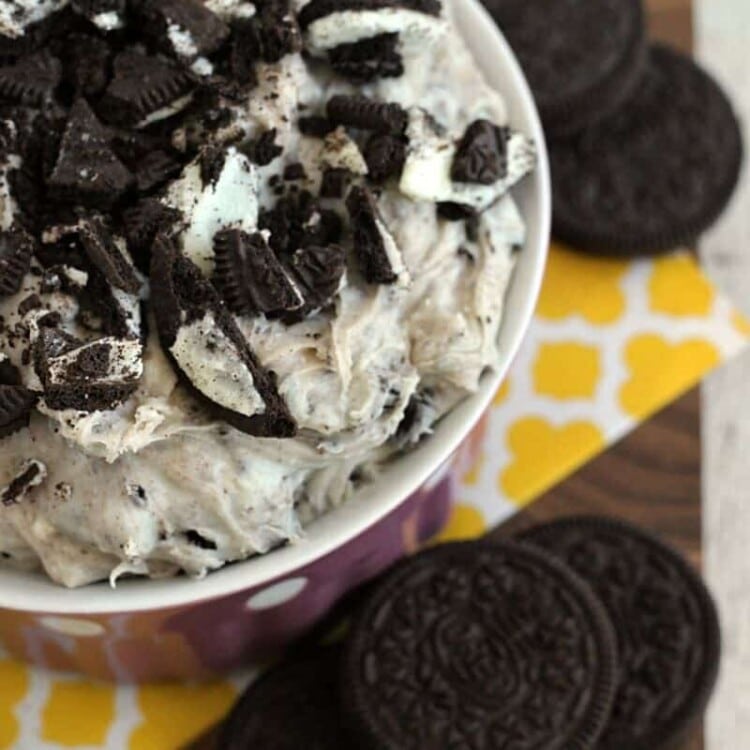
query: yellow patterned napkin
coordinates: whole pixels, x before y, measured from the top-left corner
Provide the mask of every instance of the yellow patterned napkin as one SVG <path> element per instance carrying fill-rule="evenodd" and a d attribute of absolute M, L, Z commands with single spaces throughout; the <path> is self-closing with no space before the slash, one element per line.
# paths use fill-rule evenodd
<path fill-rule="evenodd" d="M 553 246 L 536 317 L 508 377 L 493 402 L 483 455 L 466 475 L 451 522 L 441 539 L 476 536 L 529 502 L 666 403 L 694 384 L 707 372 L 740 349 L 750 334 L 750 326 L 713 287 L 688 253 L 634 262 L 593 258 Z M 174 750 L 198 736 L 226 713 L 237 693 L 252 675 L 239 675 L 212 684 L 126 687 L 93 684 L 74 676 L 51 675 L 0 658 L 0 749 L 45 750 L 64 748 L 107 748 L 111 750 Z"/>

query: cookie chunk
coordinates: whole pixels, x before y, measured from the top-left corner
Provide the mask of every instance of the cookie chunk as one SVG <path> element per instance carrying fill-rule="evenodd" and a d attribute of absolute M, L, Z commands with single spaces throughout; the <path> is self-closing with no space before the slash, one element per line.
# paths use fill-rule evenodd
<path fill-rule="evenodd" d="M 134 177 L 111 149 L 107 132 L 84 99 L 78 99 L 72 107 L 62 139 L 59 154 L 52 173 L 47 182 L 50 194 L 59 201 L 66 203 L 81 203 L 85 205 L 108 206 L 114 204 L 133 184 Z"/>
<path fill-rule="evenodd" d="M 155 242 L 151 268 L 153 310 L 163 347 L 192 390 L 217 416 L 240 430 L 256 436 L 284 438 L 295 435 L 296 425 L 277 389 L 274 376 L 262 367 L 236 323 L 214 288 L 192 262 L 180 254 L 174 242 L 160 235 Z"/>
<path fill-rule="evenodd" d="M 25 275 L 29 270 L 31 261 L 36 245 L 35 240 L 17 225 L 8 230 L 0 233 L 0 297 L 13 295 L 19 291 Z"/>
<path fill-rule="evenodd" d="M 222 294 L 230 309 L 237 314 L 252 314 L 261 313 L 271 316 L 293 311 L 302 307 L 304 300 L 297 286 L 284 269 L 261 233 L 248 234 L 239 230 L 228 229 L 218 233 L 214 238 L 215 263 L 214 282 Z"/>
<path fill-rule="evenodd" d="M 363 276 L 371 284 L 391 284 L 397 282 L 401 286 L 409 284 L 409 275 L 404 263 L 403 258 L 394 238 L 385 225 L 377 207 L 374 197 L 368 188 L 356 186 L 349 191 L 346 201 L 352 227 L 354 247 Z"/>

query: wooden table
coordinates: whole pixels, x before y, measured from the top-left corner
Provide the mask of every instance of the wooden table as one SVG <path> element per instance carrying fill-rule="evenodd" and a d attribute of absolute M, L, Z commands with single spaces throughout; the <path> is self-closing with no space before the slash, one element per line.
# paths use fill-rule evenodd
<path fill-rule="evenodd" d="M 579 513 L 591 513 L 622 517 L 650 529 L 682 551 L 698 567 L 701 563 L 701 479 L 700 392 L 695 389 L 657 415 L 630 435 L 497 529 L 492 535 L 503 536 L 536 522 L 564 515 Z M 691 50 L 693 41 L 692 0 L 647 0 L 651 35 L 687 51 Z M 698 727 L 689 739 L 673 750 L 700 750 L 704 747 L 702 727 Z M 214 750 L 215 732 L 193 745 L 193 750 Z"/>

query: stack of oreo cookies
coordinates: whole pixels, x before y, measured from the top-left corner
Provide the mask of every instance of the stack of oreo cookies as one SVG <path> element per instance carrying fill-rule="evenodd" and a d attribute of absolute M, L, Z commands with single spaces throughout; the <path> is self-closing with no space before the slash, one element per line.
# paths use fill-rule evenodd
<path fill-rule="evenodd" d="M 482 0 L 518 56 L 536 99 L 549 142 L 554 204 L 553 232 L 558 238 L 576 248 L 596 253 L 630 256 L 659 253 L 692 242 L 717 219 L 729 201 L 739 178 L 743 151 L 741 133 L 731 105 L 717 83 L 687 56 L 647 40 L 641 0 Z"/>
<path fill-rule="evenodd" d="M 513 540 L 442 545 L 402 562 L 364 592 L 344 643 L 305 648 L 266 674 L 245 693 L 222 729 L 222 749 L 348 748 L 368 750 L 564 750 L 656 750 L 673 746 L 703 713 L 717 676 L 720 637 L 716 609 L 701 579 L 675 552 L 642 530 L 610 519 L 584 517 L 561 520 L 529 529 Z"/>

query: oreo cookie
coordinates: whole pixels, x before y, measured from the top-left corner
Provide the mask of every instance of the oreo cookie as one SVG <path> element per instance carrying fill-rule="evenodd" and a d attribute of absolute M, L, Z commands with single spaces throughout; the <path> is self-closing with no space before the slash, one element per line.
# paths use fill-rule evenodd
<path fill-rule="evenodd" d="M 143 348 L 140 341 L 132 339 L 119 339 L 108 337 L 89 342 L 82 342 L 53 328 L 42 328 L 35 344 L 34 357 L 35 369 L 44 387 L 43 401 L 47 409 L 55 411 L 72 410 L 85 413 L 114 409 L 129 397 L 136 389 L 143 370 Z"/>
<path fill-rule="evenodd" d="M 576 0 L 483 0 L 484 4 L 508 40 L 519 60 L 531 87 L 547 133 L 551 136 L 560 136 L 572 133 L 615 111 L 638 88 L 646 59 L 646 37 L 641 0 L 599 0 L 595 3 Z"/>
<path fill-rule="evenodd" d="M 81 98 L 76 101 L 71 109 L 61 143 L 58 157 L 47 184 L 51 196 L 62 203 L 79 203 L 104 207 L 112 205 L 130 188 L 134 180 L 133 175 L 118 158 L 110 147 L 108 133 L 96 117 L 86 101 Z"/>
<path fill-rule="evenodd" d="M 7 507 L 20 503 L 28 492 L 35 487 L 40 485 L 47 478 L 47 468 L 41 461 L 35 460 L 29 460 L 23 464 L 10 484 L 0 490 L 0 504 Z"/>
<path fill-rule="evenodd" d="M 102 94 L 108 85 L 112 51 L 109 44 L 105 40 L 90 34 L 79 33 L 68 36 L 60 52 L 63 63 L 63 77 L 65 85 L 68 89 L 67 96 L 72 99 L 83 97 L 94 100 Z"/>
<path fill-rule="evenodd" d="M 315 21 L 337 12 L 350 11 L 374 11 L 388 9 L 401 9 L 415 11 L 435 16 L 440 15 L 442 6 L 440 0 L 312 0 L 306 3 L 299 14 L 299 23 L 304 30 Z"/>
<path fill-rule="evenodd" d="M 283 153 L 283 148 L 275 143 L 278 131 L 274 128 L 263 132 L 254 140 L 244 144 L 241 150 L 247 157 L 252 162 L 260 166 L 265 166 L 269 164 L 277 158 Z"/>
<path fill-rule="evenodd" d="M 399 51 L 399 33 L 385 33 L 353 43 L 341 44 L 329 50 L 328 55 L 330 64 L 334 71 L 343 77 L 357 84 L 364 84 L 380 78 L 400 77 L 404 71 L 403 60 Z"/>
<path fill-rule="evenodd" d="M 455 747 L 498 748 L 502 747 L 594 749 L 611 709 L 616 677 L 616 648 L 611 623 L 590 588 L 553 557 L 529 547 L 511 543 L 478 543 L 441 545 L 401 563 L 381 582 L 355 618 L 344 654 L 342 700 L 362 748 L 412 750 Z"/>
<path fill-rule="evenodd" d="M 664 251 L 691 242 L 718 218 L 734 191 L 740 171 L 743 151 L 740 129 L 729 102 L 716 83 L 688 57 L 662 46 L 652 47 L 646 76 L 628 105 L 608 119 L 567 140 L 551 144 L 550 157 L 554 197 L 553 233 L 561 240 L 583 250 L 626 256 Z"/>
<path fill-rule="evenodd" d="M 62 78 L 62 63 L 47 50 L 32 53 L 20 58 L 11 65 L 0 67 L 0 100 L 5 100 L 17 104 L 36 107 L 41 107 L 51 104 L 54 98 L 54 93 Z"/>
<path fill-rule="evenodd" d="M 404 138 L 389 134 L 376 133 L 369 138 L 365 146 L 363 153 L 368 169 L 368 177 L 375 182 L 383 182 L 392 177 L 396 178 L 400 176 L 406 159 L 406 149 L 407 145 Z"/>
<path fill-rule="evenodd" d="M 347 196 L 346 205 L 350 218 L 353 236 L 353 247 L 358 260 L 362 274 L 368 283 L 377 284 L 408 283 L 408 275 L 401 252 L 379 213 L 374 197 L 368 188 L 354 185 Z"/>
<path fill-rule="evenodd" d="M 165 232 L 182 220 L 182 213 L 177 209 L 167 206 L 160 200 L 156 198 L 145 198 L 123 212 L 122 223 L 128 249 L 136 264 L 141 271 L 147 274 L 150 266 L 151 248 L 155 237 L 161 232 Z"/>
<path fill-rule="evenodd" d="M 239 75 L 240 82 L 252 80 L 251 71 L 255 62 L 276 63 L 285 56 L 301 50 L 300 32 L 294 16 L 290 9 L 288 0 L 267 0 L 258 6 L 258 11 L 251 18 L 239 20 L 233 24 L 230 54 L 231 69 L 235 76 Z"/>
<path fill-rule="evenodd" d="M 324 246 L 339 243 L 342 232 L 342 222 L 336 211 L 321 208 L 319 202 L 307 189 L 281 196 L 273 208 L 261 210 L 259 218 L 259 227 L 270 232 L 269 244 L 282 260 L 288 259 L 297 249 L 313 245 Z"/>
<path fill-rule="evenodd" d="M 327 116 L 332 123 L 349 126 L 355 128 L 389 134 L 402 135 L 406 129 L 408 118 L 406 111 L 397 103 L 389 103 L 377 101 L 361 95 L 342 95 L 332 96 L 327 103 Z"/>
<path fill-rule="evenodd" d="M 294 436 L 296 425 L 277 389 L 274 375 L 263 368 L 230 313 L 214 288 L 194 263 L 181 254 L 173 241 L 160 234 L 154 244 L 151 268 L 152 307 L 162 345 L 192 391 L 220 418 L 242 431 L 256 436 L 281 438 Z"/>
<path fill-rule="evenodd" d="M 327 246 L 311 246 L 298 249 L 292 256 L 290 263 L 290 268 L 299 287 L 304 293 L 304 306 L 296 315 L 304 316 L 325 308 L 330 305 L 341 288 L 346 266 L 345 252 L 339 245 L 329 245 Z"/>
<path fill-rule="evenodd" d="M 522 533 L 520 539 L 557 556 L 589 583 L 599 597 L 608 613 L 616 631 L 620 664 L 613 710 L 598 747 L 608 750 L 657 750 L 672 745 L 703 713 L 716 680 L 719 662 L 720 634 L 716 608 L 702 581 L 683 559 L 650 534 L 622 522 L 604 518 L 580 517 L 551 522 Z"/>
<path fill-rule="evenodd" d="M 219 746 L 225 750 L 243 750 L 254 747 L 270 750 L 297 750 L 302 747 L 312 750 L 329 750 L 336 748 L 357 747 L 347 732 L 339 707 L 339 692 L 338 679 L 340 652 L 338 647 L 327 647 L 308 653 L 275 667 L 250 686 L 238 702 L 221 731 Z"/>
<path fill-rule="evenodd" d="M 297 310 L 303 306 L 304 300 L 296 285 L 281 265 L 262 234 L 258 232 L 250 234 L 234 229 L 227 229 L 216 234 L 213 241 L 215 260 L 214 283 L 229 307 L 235 314 L 255 314 L 260 313 L 270 316 Z"/>
<path fill-rule="evenodd" d="M 207 56 L 219 50 L 230 34 L 229 27 L 203 3 L 199 0 L 133 0 L 132 5 L 144 33 L 151 38 L 163 51 L 182 59 L 191 60 L 199 56 Z"/>
<path fill-rule="evenodd" d="M 116 56 L 113 65 L 113 77 L 104 94 L 99 109 L 109 122 L 128 127 L 134 126 L 161 111 L 173 109 L 176 113 L 179 104 L 186 101 L 196 86 L 195 78 L 187 71 L 175 63 L 165 58 L 146 54 L 136 49 L 127 49 Z"/>
<path fill-rule="evenodd" d="M 0 296 L 11 296 L 20 290 L 24 277 L 28 273 L 36 244 L 33 238 L 17 225 L 8 230 L 0 232 Z"/>
<path fill-rule="evenodd" d="M 0 385 L 0 439 L 5 438 L 28 426 L 31 413 L 37 398 L 36 394 L 21 385 Z"/>
<path fill-rule="evenodd" d="M 82 221 L 80 227 L 81 243 L 91 263 L 100 271 L 111 286 L 132 295 L 137 295 L 140 291 L 142 284 L 130 260 L 124 252 L 124 248 L 118 245 L 118 240 L 112 234 L 102 219 L 97 217 Z"/>
<path fill-rule="evenodd" d="M 508 165 L 507 144 L 510 134 L 509 128 L 502 128 L 487 120 L 480 119 L 474 121 L 468 126 L 459 143 L 451 166 L 451 177 L 452 181 L 491 185 L 507 175 Z"/>

